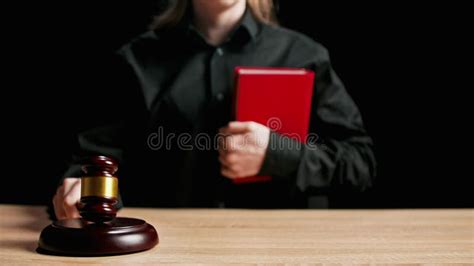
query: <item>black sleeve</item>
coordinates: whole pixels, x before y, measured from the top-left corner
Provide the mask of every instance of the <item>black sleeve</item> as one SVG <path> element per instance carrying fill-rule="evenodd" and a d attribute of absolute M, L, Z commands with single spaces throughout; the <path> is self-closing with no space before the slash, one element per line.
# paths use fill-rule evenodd
<path fill-rule="evenodd" d="M 88 70 L 80 73 L 78 78 L 84 86 L 83 90 L 78 93 L 76 101 L 80 102 L 80 108 L 78 118 L 76 146 L 68 168 L 60 180 L 59 186 L 67 176 L 79 178 L 83 175 L 80 162 L 83 157 L 98 155 L 105 155 L 116 159 L 119 163 L 123 162 L 123 154 L 129 145 L 133 145 L 132 141 L 137 139 L 135 135 L 139 133 L 138 123 L 142 123 L 145 118 L 142 113 L 144 109 L 142 96 L 139 85 L 133 70 L 123 57 L 117 53 L 101 59 L 97 58 L 94 64 L 87 66 Z M 53 207 L 49 206 L 48 212 L 51 218 L 55 219 Z M 123 207 L 123 202 L 119 193 L 119 201 L 117 205 L 119 209 Z"/>
<path fill-rule="evenodd" d="M 316 74 L 310 126 L 310 135 L 307 144 L 300 144 L 296 141 L 273 132 L 270 136 L 270 141 L 262 168 L 259 174 L 264 175 L 271 175 L 277 178 L 294 178 L 297 186 L 303 191 L 307 191 L 313 188 L 318 189 L 325 189 L 330 187 L 341 186 L 354 188 L 358 190 L 363 190 L 371 185 L 376 171 L 376 166 L 372 141 L 365 131 L 360 113 L 356 105 L 346 91 L 344 86 L 331 67 L 328 55 L 313 66 Z"/>
<path fill-rule="evenodd" d="M 78 163 L 81 158 L 94 155 L 104 155 L 116 159 L 120 165 L 123 161 L 123 153 L 130 145 L 134 145 L 133 141 L 137 141 L 139 139 L 132 134 L 138 134 L 142 127 L 137 126 L 145 119 L 143 112 L 145 108 L 139 84 L 132 68 L 120 54 L 114 54 L 100 62 L 100 66 L 95 66 L 94 75 L 87 80 L 91 87 L 85 90 L 87 94 L 83 95 L 84 109 L 81 128 L 77 133 L 77 148 L 74 153 L 72 161 L 68 170 L 64 173 L 64 177 L 78 177 L 82 175 L 79 163 Z"/>

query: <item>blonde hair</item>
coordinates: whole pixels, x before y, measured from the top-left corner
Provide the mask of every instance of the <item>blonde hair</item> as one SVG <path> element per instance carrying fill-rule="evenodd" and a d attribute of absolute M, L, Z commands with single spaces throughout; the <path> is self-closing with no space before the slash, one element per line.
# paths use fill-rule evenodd
<path fill-rule="evenodd" d="M 150 26 L 153 30 L 165 28 L 171 28 L 177 25 L 181 21 L 185 14 L 189 4 L 190 0 L 173 0 L 163 12 L 159 15 L 154 17 L 154 19 Z M 263 23 L 273 25 L 278 25 L 278 23 L 275 12 L 275 8 L 272 0 L 246 0 L 248 6 L 256 19 Z"/>

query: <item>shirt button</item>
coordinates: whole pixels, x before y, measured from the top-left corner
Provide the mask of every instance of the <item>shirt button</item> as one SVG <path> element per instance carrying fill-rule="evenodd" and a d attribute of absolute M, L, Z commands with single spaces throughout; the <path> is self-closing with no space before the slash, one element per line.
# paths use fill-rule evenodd
<path fill-rule="evenodd" d="M 217 48 L 216 51 L 218 55 L 222 56 L 224 53 L 223 49 L 221 48 Z"/>
<path fill-rule="evenodd" d="M 217 93 L 216 96 L 215 95 L 217 101 L 222 101 L 224 98 L 224 94 L 222 93 Z"/>

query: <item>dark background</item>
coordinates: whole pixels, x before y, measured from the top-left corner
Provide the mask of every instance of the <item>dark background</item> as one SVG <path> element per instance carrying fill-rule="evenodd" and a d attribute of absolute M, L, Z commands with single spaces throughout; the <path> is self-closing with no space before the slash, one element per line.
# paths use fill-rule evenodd
<path fill-rule="evenodd" d="M 374 188 L 363 195 L 356 205 L 364 208 L 421 207 L 474 207 L 470 172 L 466 171 L 469 157 L 468 137 L 463 128 L 472 122 L 467 117 L 469 108 L 464 92 L 472 88 L 460 79 L 468 74 L 463 63 L 468 63 L 466 35 L 472 34 L 465 27 L 467 20 L 462 8 L 443 5 L 415 6 L 406 3 L 362 4 L 335 2 L 324 4 L 320 1 L 298 1 L 280 0 L 279 18 L 282 25 L 307 34 L 327 47 L 331 54 L 333 65 L 361 110 L 368 130 L 375 140 L 379 172 Z M 58 3 L 24 3 L 6 25 L 8 29 L 4 31 L 2 63 L 6 64 L 8 71 L 4 71 L 3 86 L 2 122 L 3 158 L 0 191 L 0 203 L 48 204 L 73 149 L 75 132 L 93 123 L 87 113 L 113 114 L 114 104 L 113 99 L 98 106 L 88 104 L 96 91 L 85 81 L 93 71 L 108 71 L 98 68 L 100 60 L 134 36 L 144 31 L 152 16 L 164 5 L 157 0 L 135 1 L 69 1 Z"/>

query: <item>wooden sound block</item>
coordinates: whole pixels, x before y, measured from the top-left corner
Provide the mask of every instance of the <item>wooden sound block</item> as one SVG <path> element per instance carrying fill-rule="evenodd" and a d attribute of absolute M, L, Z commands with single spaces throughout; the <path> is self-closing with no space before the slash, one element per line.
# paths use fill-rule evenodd
<path fill-rule="evenodd" d="M 44 254 L 68 256 L 100 256 L 115 255 L 131 253 L 147 250 L 152 248 L 159 243 L 158 235 L 154 227 L 142 220 L 131 218 L 124 218 L 120 217 L 104 223 L 96 223 L 87 221 L 81 218 L 60 220 L 54 222 L 42 230 L 37 251 Z"/>

